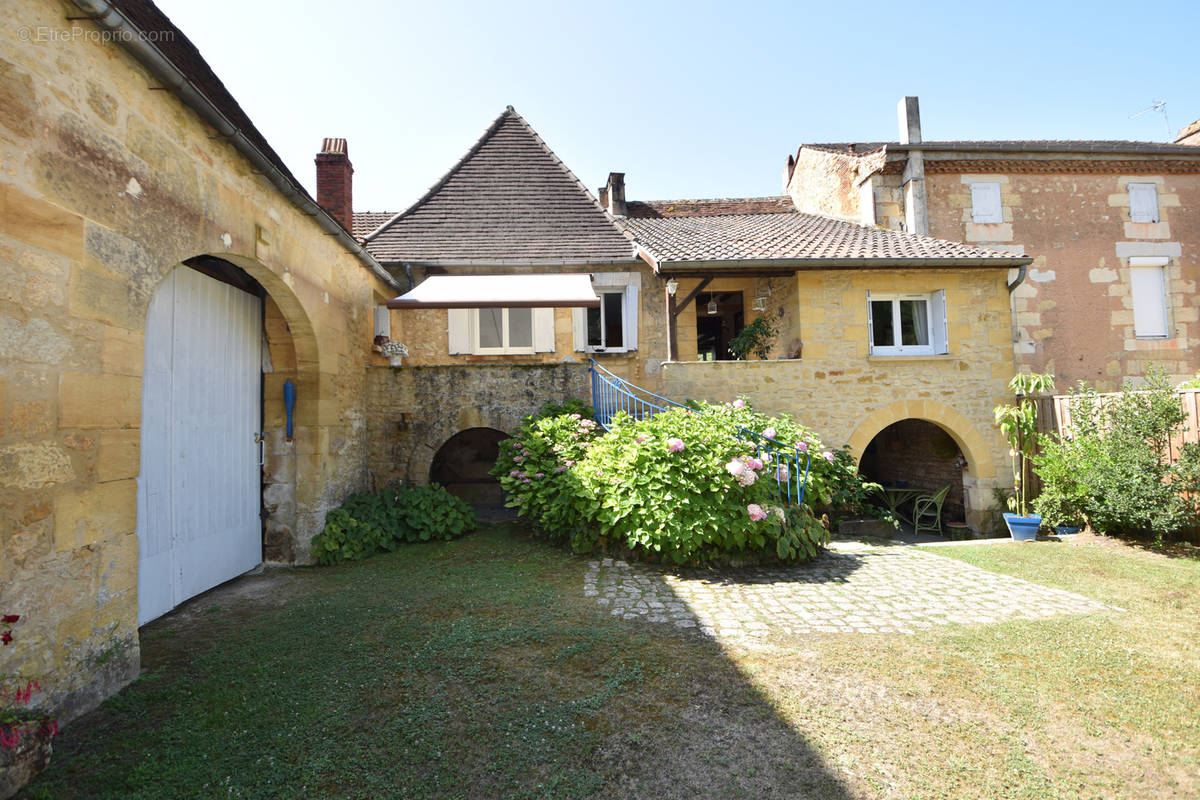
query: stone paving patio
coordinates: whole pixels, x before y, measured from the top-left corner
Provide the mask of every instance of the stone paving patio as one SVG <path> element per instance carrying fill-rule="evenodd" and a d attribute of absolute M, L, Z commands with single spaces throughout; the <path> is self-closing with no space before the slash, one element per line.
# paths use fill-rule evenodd
<path fill-rule="evenodd" d="M 752 568 L 713 571 L 687 570 L 673 574 L 607 557 L 593 562 L 585 576 L 584 594 L 621 617 L 694 628 L 723 640 L 759 641 L 773 632 L 792 634 L 829 633 L 910 633 L 940 624 L 981 624 L 1119 609 L 1082 596 L 984 570 L 959 561 L 904 546 L 879 546 L 837 541 L 814 562 L 794 567 Z"/>

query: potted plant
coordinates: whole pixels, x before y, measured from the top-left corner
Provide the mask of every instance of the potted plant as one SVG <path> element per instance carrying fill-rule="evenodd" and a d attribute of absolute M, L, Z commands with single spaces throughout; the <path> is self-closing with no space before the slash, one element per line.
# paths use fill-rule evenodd
<path fill-rule="evenodd" d="M 383 355 L 389 359 L 390 366 L 395 367 L 401 367 L 403 358 L 409 354 L 406 346 L 399 342 L 389 340 L 381 345 L 381 351 Z"/>
<path fill-rule="evenodd" d="M 1027 478 L 1037 446 L 1037 405 L 1028 395 L 1050 392 L 1054 389 L 1053 376 L 1049 374 L 1028 373 L 1015 375 L 1009 383 L 1009 387 L 1016 397 L 1016 403 L 997 406 L 994 410 L 996 424 L 1009 444 L 1013 464 L 1014 492 L 1008 503 L 1011 513 L 1002 514 L 1013 539 L 1020 541 L 1034 541 L 1042 520 L 1040 516 L 1029 512 L 1027 493 Z"/>
<path fill-rule="evenodd" d="M 738 360 L 745 360 L 752 354 L 763 360 L 768 359 L 777 331 L 772 322 L 763 316 L 759 316 L 730 340 L 728 347 L 730 354 Z"/>
<path fill-rule="evenodd" d="M 31 697 L 41 688 L 36 681 L 18 679 L 12 676 L 0 676 L 0 798 L 10 798 L 48 765 L 52 751 L 51 740 L 58 731 L 57 722 L 45 714 L 27 707 Z M 14 639 L 10 628 L 20 619 L 20 615 L 2 615 L 0 619 L 0 644 L 7 645 Z"/>

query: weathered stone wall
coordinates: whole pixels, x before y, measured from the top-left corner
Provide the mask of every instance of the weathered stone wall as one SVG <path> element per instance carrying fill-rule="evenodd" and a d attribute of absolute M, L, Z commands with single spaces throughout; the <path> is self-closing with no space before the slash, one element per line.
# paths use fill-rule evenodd
<path fill-rule="evenodd" d="M 513 434 L 524 417 L 549 402 L 563 402 L 573 397 L 590 402 L 591 388 L 588 367 L 586 363 L 534 364 L 473 364 L 466 366 L 373 367 L 368 371 L 367 406 L 370 446 L 369 467 L 373 484 L 380 487 L 395 479 L 421 484 L 428 483 L 431 463 L 437 450 L 452 436 L 467 429 L 485 427 Z"/>
<path fill-rule="evenodd" d="M 797 209 L 803 212 L 824 214 L 844 219 L 860 221 L 863 215 L 860 205 L 860 192 L 857 183 L 861 159 L 849 156 L 802 147 L 786 190 Z"/>
<path fill-rule="evenodd" d="M 1064 389 L 1083 379 L 1103 390 L 1117 389 L 1123 378 L 1142 376 L 1151 362 L 1162 366 L 1173 379 L 1181 380 L 1200 371 L 1200 356 L 1193 352 L 1200 337 L 1200 298 L 1195 291 L 1200 272 L 1200 174 L 1031 174 L 986 172 L 927 175 L 930 235 L 1033 256 L 1027 280 L 1014 293 L 1017 359 L 1028 370 L 1054 373 Z M 1169 338 L 1139 339 L 1134 336 L 1129 260 L 1130 256 L 1164 256 L 1170 259 L 1166 268 Z M 1000 182 L 1004 222 L 992 224 L 972 223 L 970 185 L 974 182 Z M 1159 223 L 1130 222 L 1128 182 L 1158 184 Z"/>
<path fill-rule="evenodd" d="M 114 42 L 72 34 L 90 22 L 66 19 L 66 5 L 38 0 L 16 0 L 6 5 L 6 24 L 0 32 L 0 433 L 0 611 L 21 614 L 15 646 L 0 648 L 0 672 L 39 676 L 49 705 L 65 720 L 88 709 L 138 672 L 136 492 L 138 487 L 144 323 L 150 298 L 167 274 L 185 259 L 205 253 L 224 258 L 252 275 L 267 290 L 266 325 L 275 372 L 266 378 L 268 556 L 306 561 L 310 536 L 323 524 L 324 512 L 366 481 L 365 360 L 371 342 L 371 298 L 391 293 L 317 224 L 289 203 L 229 145 L 182 105 Z M 280 386 L 288 376 L 297 383 L 296 440 L 284 442 Z M 49 32 L 23 40 L 19 31 Z"/>
<path fill-rule="evenodd" d="M 969 461 L 964 480 L 967 521 L 976 526 L 991 503 L 991 488 L 1006 482 L 1007 446 L 993 427 L 993 406 L 1007 399 L 1006 384 L 1014 372 L 1009 315 L 1009 299 L 1002 269 L 956 270 L 828 271 L 798 273 L 786 320 L 794 320 L 779 338 L 804 342 L 800 360 L 672 363 L 664 365 L 664 386 L 667 396 L 727 401 L 744 393 L 760 411 L 789 414 L 818 432 L 832 447 L 847 444 L 859 456 L 873 437 L 891 423 L 910 418 L 930 421 L 949 433 Z M 878 292 L 946 292 L 950 354 L 908 357 L 869 356 L 867 290 Z"/>

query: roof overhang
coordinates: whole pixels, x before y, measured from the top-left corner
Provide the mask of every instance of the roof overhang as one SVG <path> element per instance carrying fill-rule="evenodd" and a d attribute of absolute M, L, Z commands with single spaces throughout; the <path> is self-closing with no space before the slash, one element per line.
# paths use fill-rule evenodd
<path fill-rule="evenodd" d="M 600 300 L 593 289 L 591 275 L 586 273 L 564 274 L 508 275 L 437 275 L 428 277 L 409 292 L 386 303 L 389 308 L 424 308 L 571 307 L 600 307 Z"/>
<path fill-rule="evenodd" d="M 1034 259 L 1028 256 L 986 258 L 929 258 L 925 259 L 863 258 L 758 259 L 748 260 L 698 261 L 657 261 L 647 260 L 658 274 L 679 276 L 714 275 L 768 275 L 810 270 L 868 270 L 891 269 L 1005 269 L 1030 265 Z"/>

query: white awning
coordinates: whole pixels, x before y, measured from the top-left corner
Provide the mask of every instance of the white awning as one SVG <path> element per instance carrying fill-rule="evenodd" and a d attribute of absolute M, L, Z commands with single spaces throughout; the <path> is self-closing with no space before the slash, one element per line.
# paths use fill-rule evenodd
<path fill-rule="evenodd" d="M 508 307 L 599 307 L 600 301 L 593 288 L 590 273 L 575 274 L 495 275 L 437 275 L 428 277 L 409 292 L 386 303 L 389 308 L 485 308 Z"/>

